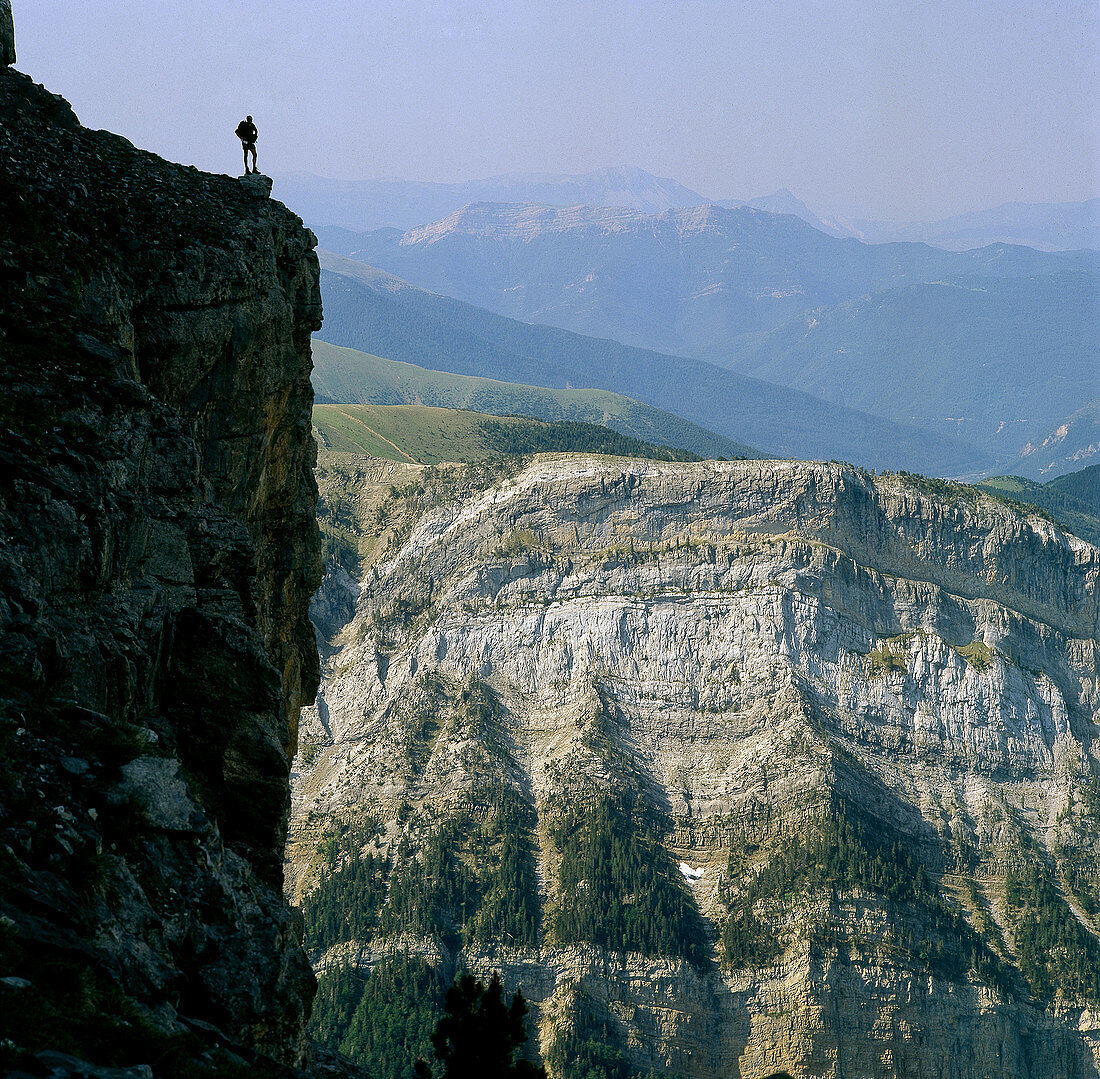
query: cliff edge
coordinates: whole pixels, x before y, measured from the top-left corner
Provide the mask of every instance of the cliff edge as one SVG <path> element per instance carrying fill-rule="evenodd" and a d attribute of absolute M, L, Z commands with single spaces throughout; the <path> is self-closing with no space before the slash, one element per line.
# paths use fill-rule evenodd
<path fill-rule="evenodd" d="M 323 451 L 320 520 L 331 562 L 314 610 L 325 658 L 317 708 L 304 710 L 287 867 L 320 983 L 316 1025 L 378 1076 L 394 1075 L 360 1031 L 386 1029 L 385 989 L 446 983 L 457 968 L 500 975 L 530 1003 L 538 1049 L 552 1079 L 659 1074 L 680 1079 L 760 1079 L 782 1071 L 798 1079 L 1096 1078 L 1100 1056 L 1100 834 L 1098 549 L 1037 514 L 956 483 L 803 461 L 663 462 L 555 453 L 512 465 L 423 467 Z"/>
<path fill-rule="evenodd" d="M 312 461 L 309 335 L 322 321 L 314 238 L 298 218 L 253 185 L 166 162 L 114 135 L 82 129 L 67 103 L 5 65 L 0 70 L 0 478 L 0 1071 L 29 1074 L 287 1074 L 309 1062 L 301 1031 L 314 987 L 295 916 L 281 898 L 289 771 L 300 707 L 315 694 L 319 666 L 306 608 L 320 578 Z M 0 2 L 1 60 L 14 59 L 9 4 Z"/>

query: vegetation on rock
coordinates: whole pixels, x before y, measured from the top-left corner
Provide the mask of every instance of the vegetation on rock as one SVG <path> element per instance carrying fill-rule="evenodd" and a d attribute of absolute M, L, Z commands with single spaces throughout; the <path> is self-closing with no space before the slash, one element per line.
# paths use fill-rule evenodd
<path fill-rule="evenodd" d="M 1100 1002 L 1100 941 L 1082 925 L 1060 892 L 1039 851 L 1030 846 L 1021 866 L 1009 870 L 1005 880 L 1005 898 L 1014 934 L 1019 966 L 1035 996 L 1047 1003 L 1059 996 L 1070 1002 L 1095 1006 Z"/>
<path fill-rule="evenodd" d="M 378 926 L 380 911 L 385 902 L 390 869 L 387 858 L 372 852 L 364 852 L 365 845 L 378 834 L 372 822 L 355 826 L 336 822 L 318 847 L 323 860 L 317 885 L 303 899 L 304 943 L 311 956 L 319 957 L 339 943 L 368 939 Z"/>
<path fill-rule="evenodd" d="M 609 1014 L 606 1004 L 598 1000 L 581 985 L 572 989 L 572 998 L 562 1024 L 552 1037 L 546 1053 L 546 1061 L 556 1079 L 631 1079 L 636 1074 L 625 1051 L 623 1035 L 619 1025 Z"/>
<path fill-rule="evenodd" d="M 709 951 L 692 897 L 662 841 L 662 835 L 654 813 L 639 794 L 628 789 L 602 796 L 593 803 L 570 807 L 550 828 L 550 836 L 559 854 L 559 896 L 548 917 L 549 932 L 557 942 L 586 941 L 614 951 L 681 957 L 702 966 Z"/>
<path fill-rule="evenodd" d="M 359 452 L 391 460 L 431 464 L 446 462 L 481 462 L 503 457 L 529 455 L 542 452 L 594 453 L 661 460 L 685 461 L 702 459 L 696 454 L 679 448 L 656 445 L 618 432 L 601 424 L 570 421 L 547 421 L 519 415 L 499 417 L 476 412 L 429 407 L 421 405 L 318 405 L 313 408 L 313 422 L 326 447 L 336 452 Z"/>
<path fill-rule="evenodd" d="M 414 1079 L 417 1058 L 431 1058 L 432 1048 L 431 1036 L 442 1014 L 446 983 L 439 970 L 421 957 L 401 954 L 379 962 L 369 972 L 350 964 L 337 964 L 327 969 L 318 979 L 318 992 L 309 1029 L 318 1041 L 333 1047 L 361 1065 L 373 1079 Z"/>
<path fill-rule="evenodd" d="M 454 946 L 465 940 L 505 940 L 514 945 L 536 944 L 538 940 L 540 913 L 535 875 L 534 849 L 531 839 L 532 812 L 514 791 L 506 788 L 486 794 L 487 813 L 480 822 L 469 812 L 448 820 L 420 839 L 417 849 L 399 848 L 381 923 L 382 932 L 404 932 L 440 938 Z"/>
<path fill-rule="evenodd" d="M 774 930 L 777 918 L 796 896 L 807 891 L 839 898 L 862 892 L 884 900 L 890 917 L 888 944 L 928 970 L 959 978 L 972 969 L 982 979 L 1007 990 L 1012 985 L 1011 975 L 990 948 L 940 892 L 922 861 L 912 853 L 912 840 L 888 834 L 880 827 L 872 829 L 855 809 L 842 799 L 835 799 L 817 822 L 802 826 L 797 834 L 782 837 L 758 856 L 758 849 L 735 839 L 731 847 L 729 903 L 731 914 L 722 931 L 723 960 L 729 967 L 760 966 L 774 962 L 784 951 L 783 939 Z M 843 926 L 806 926 L 823 943 L 832 943 L 844 937 Z M 746 855 L 757 855 L 753 869 L 746 864 Z"/>

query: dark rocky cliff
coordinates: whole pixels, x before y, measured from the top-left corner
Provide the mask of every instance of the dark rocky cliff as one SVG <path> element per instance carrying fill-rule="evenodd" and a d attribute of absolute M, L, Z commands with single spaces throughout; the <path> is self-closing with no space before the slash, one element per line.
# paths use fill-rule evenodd
<path fill-rule="evenodd" d="M 16 58 L 14 40 L 14 33 L 10 0 L 0 0 L 0 64 L 5 65 L 13 64 Z"/>
<path fill-rule="evenodd" d="M 300 707 L 317 689 L 317 656 L 306 608 L 319 579 L 312 438 L 309 336 L 321 320 L 315 240 L 294 215 L 268 199 L 269 180 L 239 181 L 168 163 L 114 135 L 83 129 L 65 102 L 5 65 L 0 72 L 0 673 L 0 1070 L 83 1075 L 75 1059 L 133 1074 L 279 1074 L 310 1063 L 301 1030 L 314 986 L 294 915 L 282 901 L 282 857 L 288 808 L 288 775 Z M 10 4 L 0 3 L 0 59 L 11 62 Z"/>

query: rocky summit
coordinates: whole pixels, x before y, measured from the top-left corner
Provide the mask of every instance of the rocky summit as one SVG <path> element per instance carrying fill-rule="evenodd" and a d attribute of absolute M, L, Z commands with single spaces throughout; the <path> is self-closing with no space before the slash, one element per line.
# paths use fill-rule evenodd
<path fill-rule="evenodd" d="M 1096 750 L 1100 551 L 1046 519 L 962 485 L 836 465 L 778 461 L 671 463 L 570 455 L 543 455 L 517 467 L 411 466 L 325 453 L 319 475 L 328 570 L 313 613 L 325 643 L 321 694 L 304 714 L 288 851 L 288 883 L 305 914 L 307 944 L 321 980 L 319 1013 L 330 1037 L 368 1058 L 386 1018 L 378 988 L 430 984 L 430 971 L 498 971 L 531 1002 L 538 1052 L 556 1077 L 665 1074 L 700 1079 L 767 1076 L 935 1079 L 1095 1076 L 1100 1053 L 1100 780 Z"/>
<path fill-rule="evenodd" d="M 313 235 L 262 186 L 170 164 L 114 135 L 82 129 L 66 102 L 6 66 L 0 78 L 0 559 L 0 1072 L 52 1076 L 295 1075 L 311 1062 L 302 1027 L 314 989 L 296 917 L 281 898 L 289 770 L 301 704 L 313 699 L 319 671 L 307 606 L 319 579 L 312 438 L 309 335 L 322 321 Z M 11 60 L 10 4 L 0 4 L 0 47 Z"/>

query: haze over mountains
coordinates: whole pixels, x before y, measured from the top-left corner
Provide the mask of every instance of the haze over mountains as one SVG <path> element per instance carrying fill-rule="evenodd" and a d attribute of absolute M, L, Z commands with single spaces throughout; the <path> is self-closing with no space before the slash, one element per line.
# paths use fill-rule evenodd
<path fill-rule="evenodd" d="M 647 350 L 703 360 L 813 395 L 825 401 L 971 444 L 973 449 L 963 473 L 1006 465 L 1100 394 L 1096 349 L 1100 334 L 1100 256 L 1093 252 L 1049 252 L 1003 244 L 957 253 L 915 243 L 872 245 L 828 236 L 795 217 L 749 208 L 697 207 L 652 214 L 613 208 L 475 204 L 437 222 L 406 231 L 388 229 L 359 234 L 321 230 L 324 241 L 421 287 L 524 322 L 543 324 Z M 737 412 L 752 429 L 733 430 L 707 415 L 685 412 L 681 400 L 692 397 L 688 382 L 658 398 L 611 381 L 591 364 L 572 375 L 571 385 L 600 385 L 675 411 L 727 435 L 781 452 L 821 456 L 821 442 L 812 451 L 788 428 L 786 439 Z M 497 369 L 492 377 L 535 382 L 535 372 Z M 340 343 L 390 355 L 372 342 L 344 337 Z M 803 399 L 800 404 L 829 423 L 829 413 Z M 927 471 L 943 467 L 926 461 L 897 466 Z M 853 457 L 834 440 L 827 456 Z M 856 459 L 869 463 L 867 444 L 861 441 Z M 424 357 L 404 353 L 393 357 L 424 364 Z M 906 457 L 879 449 L 875 459 Z M 1031 462 L 1022 462 L 1027 474 L 1039 477 Z M 544 350 L 540 363 L 554 362 L 553 353 Z"/>
<path fill-rule="evenodd" d="M 958 436 L 1002 458 L 1018 454 L 1027 443 L 1038 443 L 1100 389 L 1096 353 L 1100 335 L 1100 295 L 1095 274 L 1068 271 L 1040 276 L 1002 279 L 973 276 L 903 286 L 806 314 L 771 332 L 741 343 L 729 362 L 736 370 L 901 422 Z"/>
<path fill-rule="evenodd" d="M 594 387 L 615 392 L 672 412 L 729 438 L 779 455 L 852 460 L 871 467 L 959 474 L 993 467 L 993 459 L 962 441 L 893 422 L 689 358 L 669 355 L 506 318 L 481 308 L 416 287 L 384 272 L 320 251 L 325 312 L 324 341 L 432 369 L 517 383 L 555 387 Z"/>
<path fill-rule="evenodd" d="M 1089 464 L 1097 452 L 1088 425 L 1069 418 L 1100 397 L 1100 252 L 1041 250 L 1076 240 L 1095 243 L 1100 201 L 1062 206 L 1011 206 L 913 228 L 824 220 L 787 189 L 757 199 L 708 202 L 700 193 L 633 167 L 575 176 L 515 176 L 464 184 L 346 183 L 295 176 L 286 195 L 316 228 L 323 246 L 359 265 L 328 263 L 326 341 L 435 370 L 548 388 L 598 387 L 671 412 L 727 438 L 786 455 L 849 459 L 863 464 L 965 476 L 1015 470 L 1037 480 Z M 866 243 L 848 233 L 885 238 L 893 231 L 967 248 L 955 252 L 923 242 Z M 986 235 L 1027 235 L 1037 247 L 1000 242 L 974 247 Z M 715 365 L 762 381 L 747 385 L 716 374 Z M 365 221 L 400 221 L 403 227 L 353 228 Z M 671 356 L 705 361 L 706 367 L 686 367 Z M 376 267 L 395 277 L 386 282 L 365 267 Z M 551 327 L 589 339 L 553 336 Z M 618 346 L 651 354 L 641 361 Z M 403 312 L 380 312 L 399 299 Z M 449 306 L 446 297 L 481 310 Z"/>
<path fill-rule="evenodd" d="M 1019 244 L 1054 250 L 1063 249 L 1100 248 L 1100 199 L 1096 198 L 1082 202 L 1037 204 L 1014 202 L 990 209 L 963 214 L 932 222 L 899 224 L 869 221 L 850 222 L 854 235 L 869 242 L 904 240 L 924 242 L 951 249 L 960 250 L 996 242 Z"/>
<path fill-rule="evenodd" d="M 472 202 L 535 203 L 553 205 L 625 206 L 651 212 L 706 203 L 708 199 L 673 180 L 655 176 L 635 167 L 623 166 L 575 176 L 535 175 L 501 176 L 482 180 L 453 183 L 434 183 L 387 180 L 341 181 L 299 173 L 279 178 L 277 196 L 297 210 L 313 227 L 335 225 L 350 229 L 407 228 L 443 217 Z"/>
<path fill-rule="evenodd" d="M 577 175 L 520 174 L 454 183 L 432 183 L 401 180 L 335 180 L 301 172 L 278 177 L 274 195 L 298 211 L 312 228 L 335 226 L 356 230 L 390 227 L 405 229 L 439 219 L 473 202 L 517 202 L 564 206 L 580 205 L 631 208 L 651 213 L 712 203 L 727 208 L 743 206 L 796 216 L 835 237 L 853 237 L 872 243 L 909 240 L 960 250 L 997 242 L 1021 244 L 1047 249 L 1100 248 L 1100 198 L 1077 203 L 1010 203 L 929 222 L 887 221 L 857 218 L 849 219 L 815 211 L 785 187 L 769 195 L 745 198 L 699 193 L 670 178 L 659 177 L 634 166 L 618 166 Z"/>
<path fill-rule="evenodd" d="M 907 284 L 958 275 L 1021 277 L 1067 270 L 1098 270 L 1100 255 L 1091 252 L 1049 253 L 1002 245 L 961 253 L 946 252 L 921 244 L 872 245 L 829 237 L 793 217 L 747 208 L 696 207 L 650 215 L 626 209 L 474 203 L 440 221 L 406 231 L 378 230 L 352 238 L 321 230 L 321 244 L 428 289 L 444 293 L 510 317 L 547 324 L 632 345 L 724 362 L 736 335 L 772 329 L 809 310 Z"/>

